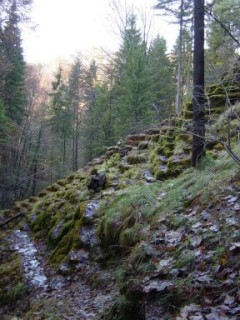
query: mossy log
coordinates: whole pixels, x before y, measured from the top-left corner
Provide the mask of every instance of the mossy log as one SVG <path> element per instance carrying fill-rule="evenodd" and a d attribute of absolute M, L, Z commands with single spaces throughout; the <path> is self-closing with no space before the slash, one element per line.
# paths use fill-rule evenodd
<path fill-rule="evenodd" d="M 22 212 L 20 213 L 19 213 L 16 215 L 8 219 L 1 223 L 0 222 L 0 227 L 4 227 L 5 226 L 11 222 L 15 220 L 23 215 L 23 212 Z"/>

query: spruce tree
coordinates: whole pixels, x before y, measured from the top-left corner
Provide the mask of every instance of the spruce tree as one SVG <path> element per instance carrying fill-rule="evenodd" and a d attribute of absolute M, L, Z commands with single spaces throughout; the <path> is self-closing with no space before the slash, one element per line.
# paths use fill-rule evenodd
<path fill-rule="evenodd" d="M 119 136 L 124 135 L 130 132 L 134 132 L 142 130 L 145 126 L 151 122 L 153 118 L 153 112 L 150 104 L 149 77 L 147 62 L 146 47 L 141 38 L 140 32 L 136 26 L 136 19 L 134 15 L 129 15 L 126 26 L 122 38 L 122 43 L 115 62 L 115 84 L 114 89 L 115 101 L 117 110 L 116 129 L 119 135 Z"/>
<path fill-rule="evenodd" d="M 26 99 L 24 83 L 25 68 L 25 64 L 23 56 L 23 52 L 21 44 L 21 37 L 20 30 L 18 25 L 19 21 L 17 10 L 16 1 L 14 1 L 11 7 L 10 14 L 3 31 L 2 32 L 2 49 L 4 56 L 5 62 L 7 66 L 5 74 L 3 87 L 2 92 L 2 99 L 4 103 L 6 114 L 10 119 L 19 123 L 20 123 L 24 115 L 24 108 Z"/>
<path fill-rule="evenodd" d="M 175 91 L 176 91 L 175 87 L 173 67 L 167 55 L 166 40 L 159 36 L 157 36 L 154 40 L 150 46 L 148 56 L 148 65 L 150 76 L 151 101 L 153 109 L 155 112 L 158 120 L 165 118 L 174 112 L 173 105 L 174 107 Z"/>

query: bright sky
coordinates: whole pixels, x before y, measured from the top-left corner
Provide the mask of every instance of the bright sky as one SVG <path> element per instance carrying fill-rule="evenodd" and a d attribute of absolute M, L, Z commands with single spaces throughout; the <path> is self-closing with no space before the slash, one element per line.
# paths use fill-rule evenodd
<path fill-rule="evenodd" d="M 119 39 L 114 31 L 114 17 L 113 2 L 115 1 L 120 7 L 124 7 L 125 1 L 129 7 L 134 7 L 136 14 L 140 16 L 145 8 L 148 15 L 148 25 L 151 20 L 152 27 L 151 35 L 154 36 L 158 33 L 167 39 L 168 47 L 172 47 L 176 39 L 177 33 L 176 26 L 170 25 L 163 21 L 165 18 L 156 15 L 156 10 L 151 10 L 152 6 L 156 4 L 156 0 L 33 0 L 32 20 L 36 27 L 36 31 L 32 31 L 28 29 L 24 28 L 22 36 L 24 52 L 26 61 L 30 63 L 49 63 L 60 58 L 68 58 L 72 56 L 77 52 L 85 53 L 94 49 L 101 48 L 108 50 L 117 50 L 119 43 Z"/>

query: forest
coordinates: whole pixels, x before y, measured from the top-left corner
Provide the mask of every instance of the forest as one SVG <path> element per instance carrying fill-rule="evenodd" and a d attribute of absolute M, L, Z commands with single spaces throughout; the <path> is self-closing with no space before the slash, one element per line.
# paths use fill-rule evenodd
<path fill-rule="evenodd" d="M 155 0 L 154 11 L 160 20 L 167 17 L 178 26 L 178 36 L 173 49 L 169 52 L 166 41 L 160 34 L 150 41 L 147 22 L 142 24 L 137 11 L 128 9 L 124 14 L 115 6 L 121 45 L 114 53 L 101 50 L 101 55 L 89 60 L 83 53 L 74 54 L 70 62 L 64 60 L 54 66 L 53 74 L 43 65 L 30 64 L 25 61 L 21 37 L 22 23 L 29 23 L 32 0 L 0 0 L 0 232 L 0 318 L 6 320 L 238 320 L 240 313 L 239 261 L 240 257 L 240 76 L 240 0 Z"/>
<path fill-rule="evenodd" d="M 22 48 L 20 25 L 27 17 L 31 1 L 12 1 L 2 0 L 0 4 L 1 8 L 1 45 L 0 60 L 1 70 L 0 93 L 0 141 L 1 145 L 0 154 L 0 201 L 2 209 L 11 206 L 14 201 L 34 195 L 49 184 L 75 171 L 94 158 L 104 153 L 108 147 L 115 144 L 129 134 L 138 133 L 157 124 L 164 119 L 181 112 L 183 105 L 192 100 L 193 84 L 193 1 L 157 1 L 155 8 L 160 20 L 162 15 L 170 15 L 179 25 L 179 35 L 173 50 L 167 53 L 166 40 L 159 35 L 149 43 L 147 37 L 147 30 L 139 27 L 135 12 L 128 12 L 120 25 L 121 44 L 117 52 L 108 53 L 103 51 L 101 59 L 93 60 L 90 64 L 86 64 L 82 56 L 77 53 L 71 63 L 60 63 L 52 77 L 46 76 L 42 65 L 30 65 L 25 62 Z M 237 68 L 239 40 L 238 1 L 219 0 L 205 5 L 205 75 L 206 87 L 222 80 L 229 71 Z"/>

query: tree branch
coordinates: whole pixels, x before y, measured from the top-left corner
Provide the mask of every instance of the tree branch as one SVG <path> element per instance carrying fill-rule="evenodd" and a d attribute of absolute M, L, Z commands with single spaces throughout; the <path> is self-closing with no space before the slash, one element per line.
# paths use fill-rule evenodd
<path fill-rule="evenodd" d="M 206 7 L 205 6 L 205 11 L 209 16 L 213 18 L 215 22 L 217 22 L 224 31 L 233 39 L 236 44 L 240 47 L 240 41 L 238 41 L 234 35 L 232 33 L 227 27 L 227 26 L 218 19 L 212 12 L 212 10 L 207 10 L 210 8 Z"/>
<path fill-rule="evenodd" d="M 5 226 L 11 222 L 15 220 L 24 214 L 22 213 L 20 213 L 16 215 L 13 217 L 12 217 L 1 223 L 0 222 L 0 227 L 4 227 Z"/>

